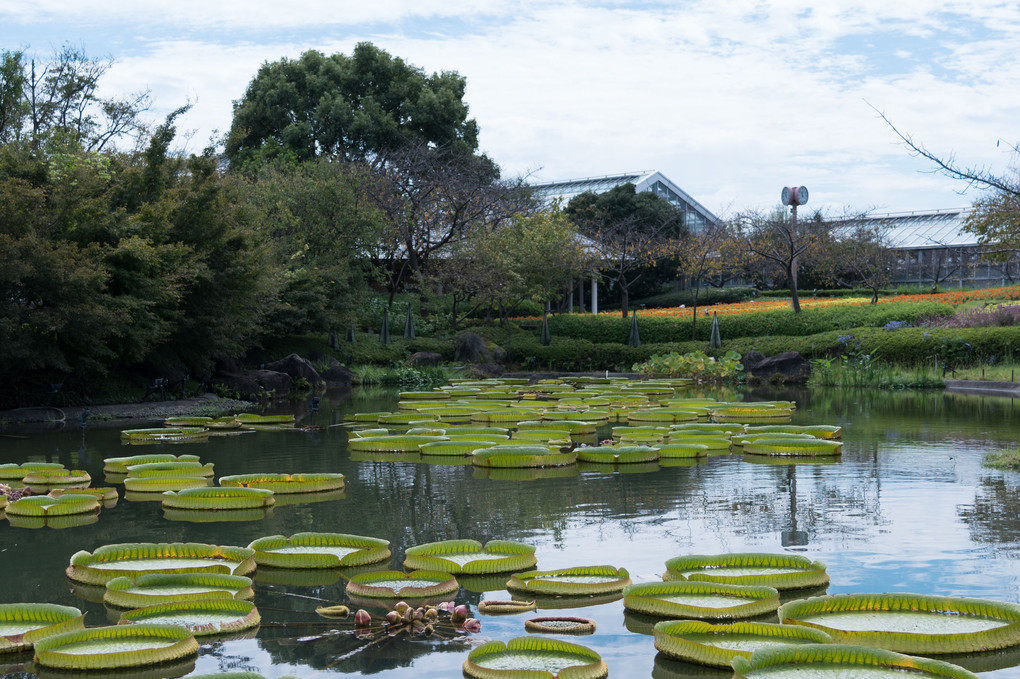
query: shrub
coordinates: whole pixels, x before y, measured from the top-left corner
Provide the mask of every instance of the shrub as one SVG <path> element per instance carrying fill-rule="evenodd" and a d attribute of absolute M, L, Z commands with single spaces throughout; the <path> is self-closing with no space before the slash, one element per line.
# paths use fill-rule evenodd
<path fill-rule="evenodd" d="M 735 379 L 744 368 L 740 363 L 740 354 L 730 351 L 717 360 L 701 351 L 696 351 L 680 355 L 677 351 L 662 355 L 653 355 L 647 361 L 633 365 L 633 371 L 650 376 L 686 377 L 701 381 L 719 382 Z"/>

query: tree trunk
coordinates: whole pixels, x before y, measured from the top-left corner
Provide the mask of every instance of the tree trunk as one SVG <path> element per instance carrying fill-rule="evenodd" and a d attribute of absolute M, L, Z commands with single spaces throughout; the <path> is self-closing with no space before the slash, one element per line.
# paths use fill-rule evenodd
<path fill-rule="evenodd" d="M 627 319 L 629 308 L 629 298 L 628 291 L 626 287 L 621 285 L 621 299 L 622 317 Z"/>
<path fill-rule="evenodd" d="M 795 313 L 800 313 L 801 309 L 799 301 L 797 285 L 797 278 L 798 266 L 797 259 L 795 256 L 790 262 L 788 269 L 788 274 L 789 286 L 791 294 L 791 304 Z"/>
<path fill-rule="evenodd" d="M 698 300 L 700 289 L 700 278 L 696 280 L 692 300 L 692 335 L 691 337 L 692 341 L 696 341 L 697 312 L 698 304 Z"/>

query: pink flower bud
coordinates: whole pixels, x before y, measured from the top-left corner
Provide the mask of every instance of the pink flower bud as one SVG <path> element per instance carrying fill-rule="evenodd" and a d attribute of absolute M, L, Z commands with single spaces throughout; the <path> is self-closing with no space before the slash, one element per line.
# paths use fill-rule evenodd
<path fill-rule="evenodd" d="M 363 609 L 359 609 L 355 614 L 354 619 L 356 626 L 366 626 L 370 625 L 372 621 L 372 617 L 367 611 Z"/>
<path fill-rule="evenodd" d="M 407 608 L 411 607 L 406 602 L 401 601 L 394 605 L 393 609 L 402 615 Z"/>
<path fill-rule="evenodd" d="M 402 623 L 402 619 L 399 613 L 395 611 L 389 611 L 386 615 L 385 619 L 388 624 L 393 624 Z"/>
<path fill-rule="evenodd" d="M 467 618 L 463 623 L 463 628 L 466 632 L 473 633 L 478 633 L 481 629 L 481 623 L 478 619 L 474 618 Z"/>
<path fill-rule="evenodd" d="M 467 606 L 462 604 L 457 606 L 453 609 L 451 618 L 453 622 L 457 623 L 466 619 L 469 614 L 469 610 Z"/>

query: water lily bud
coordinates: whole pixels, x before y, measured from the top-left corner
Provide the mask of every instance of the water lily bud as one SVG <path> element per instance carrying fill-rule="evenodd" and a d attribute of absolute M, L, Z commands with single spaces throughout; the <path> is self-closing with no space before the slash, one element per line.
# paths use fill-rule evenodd
<path fill-rule="evenodd" d="M 438 620 L 439 616 L 438 612 L 434 609 L 427 609 L 423 618 L 427 621 L 434 621 Z"/>
<path fill-rule="evenodd" d="M 402 623 L 402 619 L 399 613 L 395 611 L 389 611 L 386 615 L 385 619 L 387 623 L 391 625 L 399 623 Z"/>
<path fill-rule="evenodd" d="M 481 623 L 478 619 L 474 618 L 467 618 L 463 623 L 463 627 L 466 632 L 475 633 L 479 632 L 481 628 Z"/>
<path fill-rule="evenodd" d="M 402 618 L 405 623 L 411 623 L 414 619 L 414 610 L 409 607 L 403 612 Z"/>
<path fill-rule="evenodd" d="M 418 620 L 416 620 L 413 625 L 412 629 L 415 634 L 420 634 L 424 633 L 425 627 L 424 623 Z"/>
<path fill-rule="evenodd" d="M 438 607 L 440 611 L 452 612 L 456 605 L 454 601 L 441 602 Z"/>
<path fill-rule="evenodd" d="M 432 624 L 426 624 L 424 627 L 424 635 L 426 636 L 430 636 L 434 632 L 434 628 Z"/>
<path fill-rule="evenodd" d="M 467 606 L 462 604 L 457 606 L 453 609 L 451 618 L 454 623 L 466 620 L 469 614 L 469 610 Z"/>
<path fill-rule="evenodd" d="M 394 605 L 394 610 L 402 615 L 410 606 L 405 601 L 401 601 Z"/>
<path fill-rule="evenodd" d="M 367 626 L 371 624 L 372 620 L 371 615 L 367 611 L 363 609 L 359 609 L 355 614 L 354 621 L 357 626 Z"/>
<path fill-rule="evenodd" d="M 419 608 L 414 611 L 414 619 L 418 621 L 424 619 L 425 612 L 423 608 Z"/>

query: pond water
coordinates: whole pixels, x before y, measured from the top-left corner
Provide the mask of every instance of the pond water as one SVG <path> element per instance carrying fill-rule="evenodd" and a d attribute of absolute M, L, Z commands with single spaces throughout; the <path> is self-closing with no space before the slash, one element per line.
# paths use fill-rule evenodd
<path fill-rule="evenodd" d="M 116 617 L 85 588 L 75 587 L 63 574 L 72 554 L 111 543 L 188 541 L 244 546 L 258 537 L 311 530 L 357 534 L 390 540 L 393 557 L 388 566 L 399 570 L 407 548 L 421 543 L 458 538 L 515 540 L 533 544 L 541 570 L 603 564 L 627 568 L 634 582 L 660 581 L 666 559 L 682 555 L 744 551 L 795 552 L 826 563 L 831 579 L 828 593 L 905 592 L 1020 602 L 1020 474 L 982 467 L 986 452 L 1016 443 L 1020 405 L 1008 399 L 929 392 L 769 391 L 711 394 L 725 399 L 796 399 L 795 424 L 838 424 L 844 426 L 843 460 L 834 463 L 770 464 L 737 455 L 714 456 L 689 466 L 638 465 L 636 473 L 610 473 L 573 468 L 530 480 L 510 480 L 441 458 L 428 465 L 400 455 L 349 454 L 342 419 L 346 413 L 395 409 L 396 393 L 377 390 L 327 395 L 314 415 L 299 404 L 293 407 L 303 421 L 325 427 L 316 433 L 262 432 L 158 449 L 162 452 L 193 453 L 214 464 L 217 476 L 258 472 L 341 472 L 347 476 L 346 491 L 323 502 L 278 506 L 258 520 L 202 523 L 167 520 L 158 502 L 125 501 L 102 511 L 95 523 L 78 527 L 29 529 L 0 522 L 0 603 L 47 602 L 81 607 L 90 626 L 110 624 Z M 601 653 L 613 677 L 730 677 L 729 673 L 695 668 L 657 656 L 650 633 L 654 620 L 625 613 L 620 599 L 574 609 L 539 608 L 539 612 L 500 616 L 477 615 L 479 600 L 511 598 L 506 590 L 460 591 L 457 601 L 470 604 L 483 629 L 469 640 L 393 638 L 370 644 L 330 632 L 313 610 L 320 600 L 345 603 L 344 581 L 337 572 L 319 573 L 315 582 L 294 585 L 279 574 L 258 573 L 254 589 L 263 624 L 257 634 L 203 643 L 198 660 L 145 673 L 152 678 L 247 669 L 267 676 L 378 675 L 382 677 L 457 677 L 469 647 L 488 639 L 508 640 L 524 634 L 524 620 L 537 615 L 576 615 L 596 620 L 595 635 L 567 638 Z M 73 426 L 67 431 L 0 437 L 0 462 L 51 461 L 91 472 L 95 485 L 103 485 L 103 458 L 154 452 L 158 448 L 120 445 L 118 428 L 90 427 L 83 435 Z M 1020 650 L 972 658 L 965 664 L 994 678 L 1020 677 Z M 33 677 L 28 655 L 0 655 L 0 676 Z"/>

